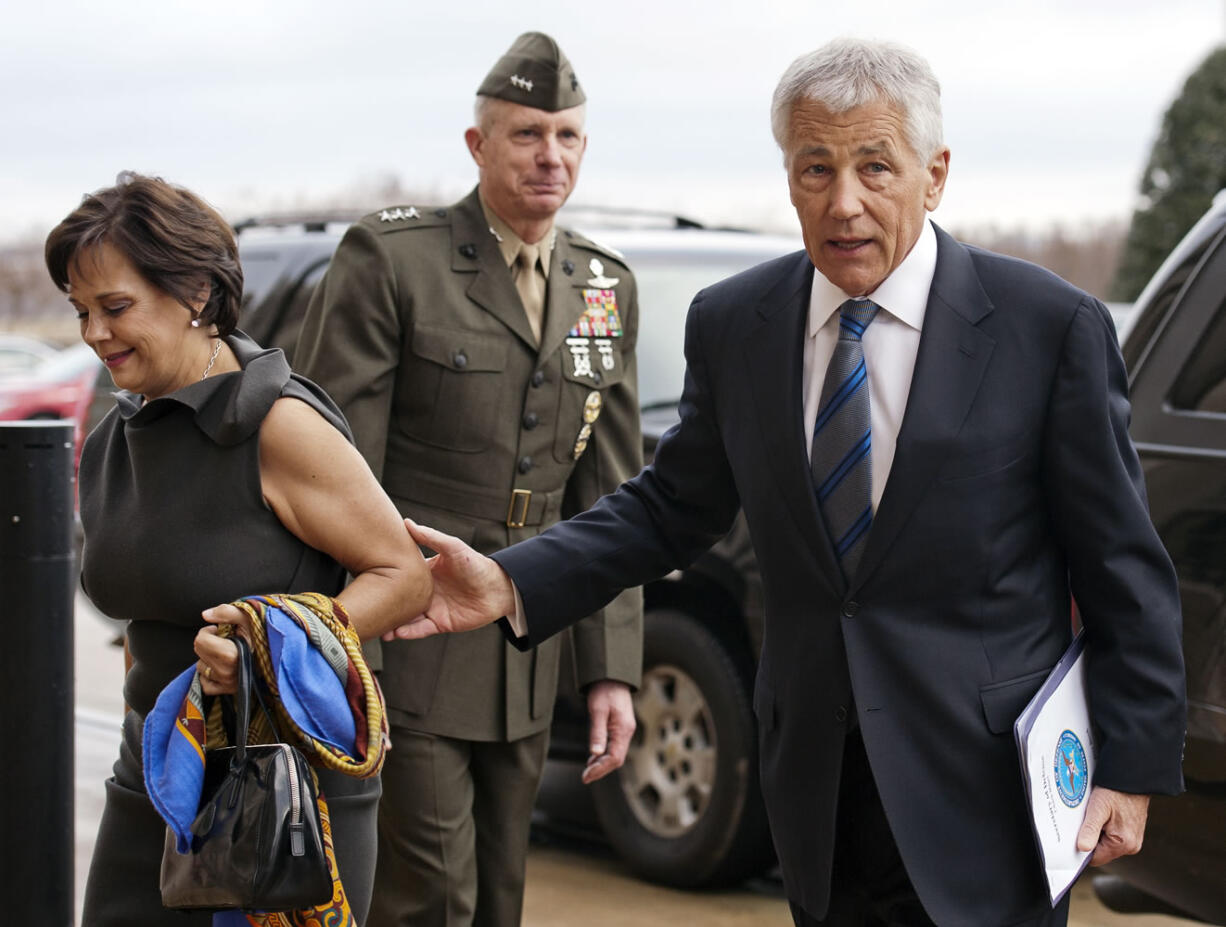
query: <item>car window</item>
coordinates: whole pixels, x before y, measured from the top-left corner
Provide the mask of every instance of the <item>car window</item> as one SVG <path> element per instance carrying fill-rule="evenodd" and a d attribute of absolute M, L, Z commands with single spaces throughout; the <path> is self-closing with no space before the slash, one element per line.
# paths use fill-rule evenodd
<path fill-rule="evenodd" d="M 276 331 L 265 346 L 271 347 L 281 347 L 292 366 L 298 338 L 311 299 L 315 290 L 325 274 L 329 262 L 328 258 L 322 258 L 309 269 L 286 296 L 280 311 L 280 317 L 276 326 Z"/>
<path fill-rule="evenodd" d="M 1171 393 L 1171 401 L 1174 408 L 1226 416 L 1226 301 L 1222 301 L 1216 309 L 1213 320 L 1194 348 Z"/>
<path fill-rule="evenodd" d="M 635 274 L 639 292 L 640 325 L 637 352 L 640 403 L 644 409 L 677 403 L 681 394 L 685 371 L 684 342 L 685 321 L 690 303 L 698 291 L 718 281 L 778 255 L 778 252 L 764 252 L 647 254 L 627 249 L 626 257 Z"/>
<path fill-rule="evenodd" d="M 241 254 L 241 261 L 243 272 L 243 291 L 242 304 L 244 308 L 261 302 L 277 279 L 286 262 L 286 257 L 281 251 L 271 248 L 243 248 Z"/>
<path fill-rule="evenodd" d="M 1167 318 L 1169 309 L 1188 283 L 1202 267 L 1207 254 L 1212 255 L 1217 251 L 1226 232 L 1219 228 L 1204 235 L 1196 246 L 1188 251 L 1161 281 L 1160 288 L 1150 297 L 1145 300 L 1144 307 L 1131 318 L 1126 340 L 1121 347 L 1124 359 L 1130 372 L 1134 372 L 1139 367 L 1145 352 L 1155 344 L 1159 328 Z"/>
<path fill-rule="evenodd" d="M 1210 234 L 1206 247 L 1196 247 L 1195 267 L 1182 260 L 1172 269 L 1173 280 L 1162 279 L 1155 289 L 1153 300 L 1165 299 L 1166 307 L 1147 302 L 1141 319 L 1127 338 L 1136 362 L 1129 368 L 1132 403 L 1132 436 L 1138 444 L 1226 452 L 1226 294 L 1226 228 Z M 1151 326 L 1150 320 L 1160 313 L 1161 319 Z M 1141 337 L 1149 337 L 1147 344 L 1138 343 Z"/>
<path fill-rule="evenodd" d="M 684 376 L 684 332 L 686 315 L 691 301 L 698 291 L 735 271 L 731 270 L 721 273 L 705 267 L 660 267 L 640 262 L 634 265 L 639 290 L 640 330 L 637 346 L 637 355 L 640 403 L 644 408 L 676 402 L 680 398 Z"/>

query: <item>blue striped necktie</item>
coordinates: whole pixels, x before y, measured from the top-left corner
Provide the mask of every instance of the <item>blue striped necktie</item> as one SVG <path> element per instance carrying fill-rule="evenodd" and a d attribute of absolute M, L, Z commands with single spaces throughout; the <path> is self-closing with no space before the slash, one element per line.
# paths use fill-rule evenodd
<path fill-rule="evenodd" d="M 871 496 L 871 422 L 868 380 L 861 338 L 880 307 L 868 299 L 851 299 L 840 307 L 839 337 L 826 372 L 814 430 L 810 456 L 812 476 L 820 509 L 846 579 L 850 580 L 862 554 L 872 519 Z"/>

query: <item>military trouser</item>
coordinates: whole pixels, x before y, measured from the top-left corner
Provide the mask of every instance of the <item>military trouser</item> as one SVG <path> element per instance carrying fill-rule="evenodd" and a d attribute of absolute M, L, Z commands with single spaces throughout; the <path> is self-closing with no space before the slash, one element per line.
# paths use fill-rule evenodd
<path fill-rule="evenodd" d="M 383 771 L 383 792 L 379 816 L 379 851 L 369 927 L 513 927 L 520 924 L 531 814 L 548 747 L 548 730 L 513 742 L 466 741 L 413 731 L 393 723 L 391 747 Z"/>

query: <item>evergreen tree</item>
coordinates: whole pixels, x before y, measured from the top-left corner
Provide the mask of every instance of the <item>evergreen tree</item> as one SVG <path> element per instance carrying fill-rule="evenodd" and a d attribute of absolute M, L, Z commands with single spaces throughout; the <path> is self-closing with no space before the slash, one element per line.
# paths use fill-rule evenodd
<path fill-rule="evenodd" d="M 1155 142 L 1140 184 L 1141 203 L 1133 214 L 1124 251 L 1113 285 L 1111 299 L 1132 302 L 1161 262 L 1209 206 L 1216 192 L 1226 186 L 1226 47 L 1215 50 L 1188 78 L 1181 92 L 1164 115 L 1161 131 Z"/>

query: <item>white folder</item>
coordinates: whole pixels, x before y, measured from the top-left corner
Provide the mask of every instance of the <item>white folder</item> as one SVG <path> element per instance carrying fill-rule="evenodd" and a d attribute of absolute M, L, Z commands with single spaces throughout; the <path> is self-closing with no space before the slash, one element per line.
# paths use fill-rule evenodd
<path fill-rule="evenodd" d="M 1087 866 L 1092 852 L 1076 850 L 1076 838 L 1085 816 L 1095 765 L 1096 752 L 1091 729 L 1085 682 L 1084 630 L 1075 639 L 1013 725 L 1034 833 L 1048 883 L 1053 907 Z"/>

